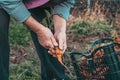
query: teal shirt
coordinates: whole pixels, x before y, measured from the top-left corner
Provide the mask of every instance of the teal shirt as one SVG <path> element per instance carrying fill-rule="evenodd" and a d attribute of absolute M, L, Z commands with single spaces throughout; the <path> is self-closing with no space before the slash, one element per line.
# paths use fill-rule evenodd
<path fill-rule="evenodd" d="M 31 14 L 30 13 L 22 2 L 21 0 L 10 0 L 6 1 L 2 0 L 0 2 L 0 6 L 11 16 L 17 21 L 19 22 L 23 22 L 30 17 Z M 62 17 L 66 20 L 68 20 L 70 9 L 73 5 L 74 1 L 75 0 L 67 0 L 67 1 L 62 3 L 58 5 L 56 5 L 53 7 L 51 7 L 51 13 L 52 15 L 57 14 Z"/>

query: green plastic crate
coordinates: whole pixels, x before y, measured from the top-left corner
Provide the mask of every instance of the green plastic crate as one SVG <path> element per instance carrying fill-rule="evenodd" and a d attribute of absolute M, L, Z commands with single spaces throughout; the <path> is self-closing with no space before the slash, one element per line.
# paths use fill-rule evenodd
<path fill-rule="evenodd" d="M 114 43 L 114 42 L 113 38 L 102 38 L 104 39 L 100 39 L 95 41 L 91 44 L 91 48 L 87 51 L 86 52 L 78 51 L 72 51 L 70 55 L 71 57 L 72 62 L 74 69 L 75 72 L 77 77 L 77 80 L 120 80 L 120 50 L 115 50 L 115 46 L 116 46 L 120 47 L 120 44 L 118 43 Z M 104 44 L 103 46 L 99 46 L 100 44 Z"/>

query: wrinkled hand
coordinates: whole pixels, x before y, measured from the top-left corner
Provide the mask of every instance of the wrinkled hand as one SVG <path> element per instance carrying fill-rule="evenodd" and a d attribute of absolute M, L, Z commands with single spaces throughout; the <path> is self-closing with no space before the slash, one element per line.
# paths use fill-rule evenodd
<path fill-rule="evenodd" d="M 54 35 L 55 38 L 58 44 L 60 50 L 61 49 L 63 52 L 64 53 L 67 47 L 66 38 L 66 34 L 63 30 L 63 33 L 61 30 L 60 32 L 56 32 Z"/>
<path fill-rule="evenodd" d="M 50 30 L 50 29 L 41 24 L 37 21 L 31 16 L 23 22 L 23 24 L 28 26 L 28 28 L 29 28 L 37 34 L 38 40 L 41 45 L 47 49 L 53 50 L 54 48 L 54 46 L 58 46 L 58 45 L 54 37 L 54 36 Z"/>
<path fill-rule="evenodd" d="M 50 30 L 50 29 L 45 27 L 45 29 L 44 27 L 42 31 L 37 31 L 36 34 L 37 34 L 38 40 L 41 45 L 47 49 L 54 49 L 54 46 L 58 46 L 58 45 L 54 37 L 54 36 Z"/>

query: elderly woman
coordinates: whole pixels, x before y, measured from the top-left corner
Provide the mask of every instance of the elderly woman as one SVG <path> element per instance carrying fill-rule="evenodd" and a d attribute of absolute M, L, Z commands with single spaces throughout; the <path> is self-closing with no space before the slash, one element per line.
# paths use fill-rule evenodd
<path fill-rule="evenodd" d="M 51 80 L 55 78 L 58 80 L 63 80 L 61 79 L 68 80 L 70 79 L 65 75 L 64 67 L 58 62 L 56 58 L 51 55 L 53 52 L 54 54 L 54 50 L 53 50 L 55 46 L 59 46 L 60 49 L 64 52 L 67 46 L 66 43 L 66 22 L 67 22 L 71 6 L 72 8 L 74 1 L 75 0 L 22 0 L 24 1 L 18 0 L 0 0 L 0 80 L 8 80 L 9 78 L 9 45 L 8 32 L 9 26 L 10 16 L 14 18 L 17 22 L 23 23 L 25 25 L 31 30 L 30 32 L 34 43 L 39 57 L 41 62 L 41 70 L 42 79 L 45 80 Z M 52 18 L 54 22 L 54 33 L 51 32 L 51 30 L 39 22 L 41 22 L 46 16 L 45 10 L 48 10 L 51 14 L 53 18 Z"/>

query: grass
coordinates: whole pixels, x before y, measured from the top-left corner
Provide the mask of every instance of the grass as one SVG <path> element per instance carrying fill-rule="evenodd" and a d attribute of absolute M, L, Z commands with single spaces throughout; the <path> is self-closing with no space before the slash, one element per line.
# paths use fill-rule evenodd
<path fill-rule="evenodd" d="M 77 35 L 82 35 L 91 36 L 95 35 L 96 36 L 100 35 L 102 33 L 107 33 L 112 32 L 110 31 L 114 29 L 115 28 L 111 25 L 107 25 L 106 23 L 102 22 L 98 21 L 100 22 L 95 23 L 88 21 L 82 21 L 80 22 L 76 22 L 76 23 L 71 25 L 70 29 L 67 31 L 69 32 L 67 33 L 72 32 Z"/>
<path fill-rule="evenodd" d="M 41 77 L 40 70 L 41 72 L 40 67 L 40 62 L 36 53 L 35 49 L 33 48 L 28 47 L 24 47 L 26 52 L 29 54 L 27 54 L 28 58 L 24 57 L 22 57 L 20 61 L 18 62 L 20 63 L 14 63 L 10 62 L 10 80 L 41 80 Z M 17 57 L 19 55 L 18 53 Z M 20 55 L 19 57 L 21 57 Z"/>
<path fill-rule="evenodd" d="M 16 23 L 13 19 L 11 19 L 9 36 L 10 42 L 10 50 L 11 48 L 10 57 L 10 80 L 41 80 L 40 71 L 41 71 L 40 68 L 40 62 L 35 50 L 33 43 L 32 45 L 32 40 L 28 29 L 22 24 L 20 24 Z M 22 56 L 25 55 L 27 56 Z M 11 59 L 12 57 L 12 61 Z"/>

